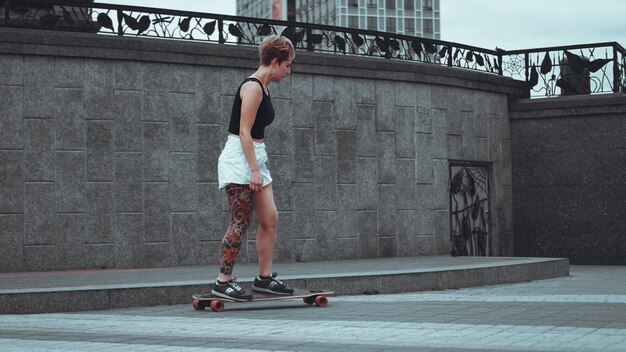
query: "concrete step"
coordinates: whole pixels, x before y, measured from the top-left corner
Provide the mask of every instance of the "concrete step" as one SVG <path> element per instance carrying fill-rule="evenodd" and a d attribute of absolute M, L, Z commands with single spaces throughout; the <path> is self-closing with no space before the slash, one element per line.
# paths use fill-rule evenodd
<path fill-rule="evenodd" d="M 522 282 L 560 277 L 569 275 L 569 260 L 560 258 L 461 257 L 435 256 L 431 257 L 414 257 L 296 263 L 274 263 L 274 270 L 279 273 L 279 278 L 294 287 L 307 288 L 325 288 L 335 291 L 337 295 L 381 294 L 451 289 Z M 65 312 L 190 303 L 192 293 L 208 292 L 218 273 L 217 265 L 192 266 L 144 269 L 81 270 L 50 272 L 32 272 L 0 274 L 0 314 L 19 314 Z M 236 265 L 235 271 L 243 287 L 249 286 L 257 272 L 257 263 L 242 263 Z"/>

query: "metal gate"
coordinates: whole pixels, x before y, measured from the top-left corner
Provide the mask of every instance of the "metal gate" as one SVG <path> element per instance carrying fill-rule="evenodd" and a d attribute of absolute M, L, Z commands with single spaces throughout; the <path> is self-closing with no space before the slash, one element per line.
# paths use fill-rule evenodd
<path fill-rule="evenodd" d="M 490 207 L 489 177 L 490 164 L 486 163 L 464 162 L 449 162 L 450 179 L 450 203 L 451 255 L 456 256 L 489 256 L 491 253 L 489 225 L 490 221 L 489 214 Z"/>

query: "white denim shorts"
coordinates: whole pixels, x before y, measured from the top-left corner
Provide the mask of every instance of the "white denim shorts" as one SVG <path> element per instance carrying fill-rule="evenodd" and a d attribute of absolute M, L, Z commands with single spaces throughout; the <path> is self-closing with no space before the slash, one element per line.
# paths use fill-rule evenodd
<path fill-rule="evenodd" d="M 218 160 L 218 174 L 219 188 L 225 188 L 229 183 L 249 185 L 251 177 L 251 171 L 243 150 L 239 137 L 231 134 L 228 138 Z M 263 179 L 263 188 L 272 182 L 271 176 L 266 164 L 268 160 L 265 144 L 261 142 L 257 142 L 253 141 L 256 159 Z"/>

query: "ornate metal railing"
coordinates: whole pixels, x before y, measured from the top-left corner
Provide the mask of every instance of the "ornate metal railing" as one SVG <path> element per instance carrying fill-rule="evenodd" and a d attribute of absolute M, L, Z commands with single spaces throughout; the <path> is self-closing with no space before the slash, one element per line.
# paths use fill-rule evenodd
<path fill-rule="evenodd" d="M 529 87 L 531 96 L 547 96 L 600 93 L 625 92 L 626 76 L 626 50 L 616 42 L 608 42 L 580 45 L 509 51 L 503 51 L 503 75 L 526 81 Z"/>
<path fill-rule="evenodd" d="M 513 51 L 493 50 L 444 41 L 382 32 L 305 23 L 291 22 L 144 7 L 120 5 L 74 0 L 48 0 L 30 1 L 4 0 L 4 5 L 0 10 L 0 26 L 19 27 L 93 32 L 106 35 L 132 36 L 212 42 L 227 44 L 257 45 L 267 36 L 273 33 L 291 38 L 297 50 L 366 56 L 435 64 L 507 76 L 527 81 L 532 96 L 567 94 L 577 94 L 624 91 L 626 50 L 617 43 L 605 43 L 576 46 Z"/>

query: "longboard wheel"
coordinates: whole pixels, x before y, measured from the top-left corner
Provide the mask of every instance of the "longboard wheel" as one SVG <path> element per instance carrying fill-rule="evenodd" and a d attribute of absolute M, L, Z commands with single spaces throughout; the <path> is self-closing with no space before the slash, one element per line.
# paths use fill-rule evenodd
<path fill-rule="evenodd" d="M 313 305 L 315 302 L 315 297 L 311 296 L 307 297 L 304 297 L 303 300 L 306 304 L 311 305 Z"/>
<path fill-rule="evenodd" d="M 213 312 L 220 312 L 224 311 L 224 302 L 220 301 L 211 301 L 210 307 Z"/>
<path fill-rule="evenodd" d="M 192 301 L 192 305 L 195 310 L 204 310 L 206 306 L 205 305 L 202 301 L 196 299 Z"/>
<path fill-rule="evenodd" d="M 316 296 L 315 299 L 315 305 L 319 307 L 326 307 L 328 304 L 328 298 L 325 296 Z"/>

